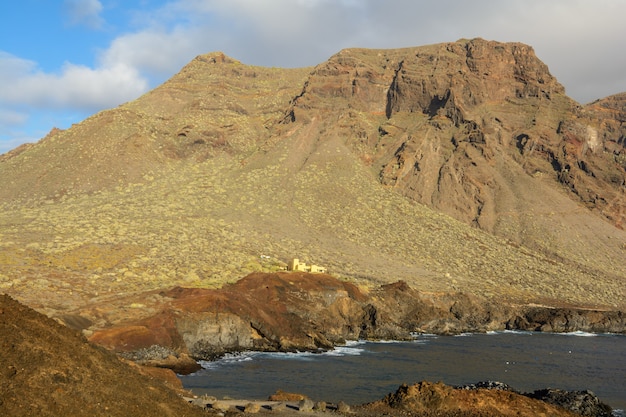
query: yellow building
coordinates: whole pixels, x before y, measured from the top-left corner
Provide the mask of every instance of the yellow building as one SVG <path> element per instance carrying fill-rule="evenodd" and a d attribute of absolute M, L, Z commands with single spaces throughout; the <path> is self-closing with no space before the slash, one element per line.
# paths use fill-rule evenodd
<path fill-rule="evenodd" d="M 315 265 L 307 265 L 306 263 L 302 263 L 296 258 L 295 258 L 289 262 L 287 268 L 288 271 L 296 271 L 316 273 L 327 273 L 327 268 L 321 266 Z"/>

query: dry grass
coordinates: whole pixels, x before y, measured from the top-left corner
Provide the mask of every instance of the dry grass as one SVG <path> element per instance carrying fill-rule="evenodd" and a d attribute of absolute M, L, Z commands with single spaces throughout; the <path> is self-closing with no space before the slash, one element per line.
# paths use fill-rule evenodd
<path fill-rule="evenodd" d="M 19 296 L 29 303 L 54 310 L 65 310 L 113 296 L 176 286 L 214 287 L 232 282 L 253 271 L 272 271 L 292 257 L 328 266 L 332 274 L 367 286 L 402 279 L 419 289 L 437 291 L 465 291 L 527 302 L 554 299 L 581 304 L 616 304 L 624 293 L 619 281 L 597 271 L 586 271 L 512 244 L 406 200 L 390 189 L 381 188 L 362 165 L 328 143 L 294 176 L 279 164 L 248 169 L 228 157 L 218 157 L 200 164 L 185 164 L 175 173 L 141 184 L 130 185 L 89 195 L 67 197 L 60 201 L 40 201 L 28 207 L 3 205 L 0 216 L 0 284 L 2 290 Z"/>

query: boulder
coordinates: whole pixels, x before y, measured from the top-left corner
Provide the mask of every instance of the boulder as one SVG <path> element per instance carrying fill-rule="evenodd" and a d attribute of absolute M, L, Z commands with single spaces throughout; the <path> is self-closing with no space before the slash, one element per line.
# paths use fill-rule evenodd
<path fill-rule="evenodd" d="M 307 398 L 300 400 L 298 403 L 298 410 L 301 412 L 308 412 L 312 411 L 315 404 L 312 400 L 311 400 Z"/>
<path fill-rule="evenodd" d="M 313 407 L 314 412 L 315 411 L 326 411 L 327 406 L 326 402 L 322 401 L 316 401 Z"/>
<path fill-rule="evenodd" d="M 231 407 L 227 402 L 221 401 L 217 400 L 219 401 L 216 401 L 211 404 L 211 408 L 219 411 L 224 412 L 228 411 Z"/>
<path fill-rule="evenodd" d="M 287 404 L 284 402 L 278 402 L 278 403 L 270 405 L 270 410 L 274 412 L 279 412 L 286 411 L 287 409 Z"/>
<path fill-rule="evenodd" d="M 268 401 L 301 401 L 308 398 L 306 395 L 295 393 L 286 392 L 282 390 L 277 390 L 276 392 L 268 397 Z"/>
<path fill-rule="evenodd" d="M 243 410 L 246 413 L 256 414 L 257 413 L 261 410 L 261 406 L 259 403 L 255 402 L 251 402 L 247 404 L 246 404 Z"/>
<path fill-rule="evenodd" d="M 336 411 L 340 413 L 347 413 L 351 412 L 351 409 L 349 405 L 343 401 L 341 401 L 337 404 L 337 408 Z"/>
<path fill-rule="evenodd" d="M 546 389 L 537 390 L 530 394 L 526 394 L 530 397 L 564 408 L 582 416 L 599 417 L 612 417 L 612 412 L 611 407 L 601 402 L 597 396 L 592 392 L 587 390 L 581 391 L 570 391 L 548 388 Z"/>

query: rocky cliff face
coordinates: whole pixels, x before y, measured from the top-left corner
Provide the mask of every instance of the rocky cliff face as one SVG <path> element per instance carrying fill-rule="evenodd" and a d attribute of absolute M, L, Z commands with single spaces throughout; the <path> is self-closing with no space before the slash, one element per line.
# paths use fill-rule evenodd
<path fill-rule="evenodd" d="M 412 288 L 403 282 L 388 284 L 365 293 L 353 285 L 322 274 L 284 273 L 252 274 L 234 284 L 218 290 L 176 289 L 164 294 L 172 300 L 159 314 L 142 320 L 97 331 L 89 339 L 119 352 L 143 351 L 149 354 L 139 360 L 152 360 L 147 349 L 154 345 L 168 348 L 173 355 L 188 354 L 197 359 L 213 359 L 229 352 L 245 350 L 292 351 L 312 351 L 329 349 L 348 340 L 369 339 L 411 340 L 413 332 L 452 334 L 510 329 L 519 330 L 566 332 L 577 331 L 623 333 L 626 329 L 626 318 L 622 312 L 589 310 L 562 307 L 516 306 L 463 294 L 425 293 Z M 180 364 L 165 362 L 161 365 L 176 367 Z M 186 365 L 183 355 L 182 366 Z"/>
<path fill-rule="evenodd" d="M 528 45 L 513 43 L 504 44 L 476 39 L 403 50 L 375 51 L 352 49 L 343 51 L 315 69 L 289 111 L 286 121 L 307 123 L 316 116 L 328 120 L 324 127 L 345 138 L 366 163 L 371 164 L 383 185 L 392 186 L 405 196 L 449 214 L 458 219 L 518 241 L 526 240 L 516 231 L 528 226 L 524 220 L 510 219 L 534 206 L 538 212 L 551 210 L 532 196 L 561 184 L 573 199 L 602 214 L 618 228 L 623 223 L 625 171 L 623 113 L 609 108 L 620 108 L 619 97 L 596 103 L 584 108 L 566 96 L 564 89 Z M 551 198 L 562 199 L 558 194 L 551 193 Z"/>

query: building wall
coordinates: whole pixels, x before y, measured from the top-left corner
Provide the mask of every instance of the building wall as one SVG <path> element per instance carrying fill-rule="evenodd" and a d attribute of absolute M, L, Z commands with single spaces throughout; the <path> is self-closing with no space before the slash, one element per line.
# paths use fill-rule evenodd
<path fill-rule="evenodd" d="M 310 265 L 310 266 L 305 263 L 299 263 L 299 259 L 295 258 L 288 262 L 287 270 L 292 271 L 310 272 L 315 273 L 327 273 L 327 268 L 321 266 L 315 265 Z"/>

